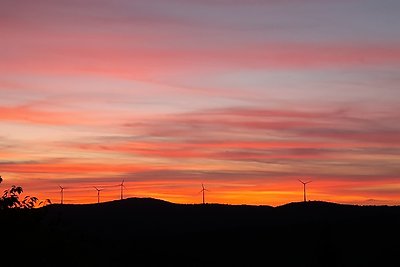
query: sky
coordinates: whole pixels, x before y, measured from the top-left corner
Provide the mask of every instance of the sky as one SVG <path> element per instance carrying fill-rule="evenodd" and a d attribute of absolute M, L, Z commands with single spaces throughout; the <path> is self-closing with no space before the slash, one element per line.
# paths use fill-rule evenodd
<path fill-rule="evenodd" d="M 396 205 L 400 203 L 400 58 L 400 0 L 297 0 L 150 0 L 84 0 L 0 0 L 0 174 L 4 180 L 0 186 L 1 192 L 14 184 L 23 187 L 25 194 L 61 203 L 60 186 L 64 187 L 63 203 L 97 203 L 97 192 L 94 187 L 100 188 L 100 202 L 120 199 L 120 184 L 124 180 L 124 197 L 153 197 L 177 203 L 202 203 L 201 184 L 208 188 L 205 195 L 207 203 L 266 205 L 274 206 L 303 200 L 303 186 L 298 180 L 313 181 L 307 185 L 307 199 L 357 204 Z"/>

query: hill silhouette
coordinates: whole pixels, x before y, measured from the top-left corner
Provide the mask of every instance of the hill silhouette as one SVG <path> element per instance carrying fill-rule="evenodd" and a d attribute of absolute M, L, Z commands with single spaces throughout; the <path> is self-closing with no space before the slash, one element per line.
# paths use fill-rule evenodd
<path fill-rule="evenodd" d="M 2 244 L 2 254 L 11 257 L 19 254 L 15 248 L 20 244 L 33 244 L 26 254 L 26 264 L 38 263 L 42 266 L 398 266 L 398 258 L 400 230 L 400 206 L 361 206 L 315 201 L 289 203 L 278 207 L 246 205 L 204 204 L 177 204 L 157 199 L 147 198 L 131 198 L 97 204 L 62 205 L 55 204 L 29 211 L 17 211 L 0 215 L 4 230 L 14 235 L 14 239 L 10 238 Z"/>

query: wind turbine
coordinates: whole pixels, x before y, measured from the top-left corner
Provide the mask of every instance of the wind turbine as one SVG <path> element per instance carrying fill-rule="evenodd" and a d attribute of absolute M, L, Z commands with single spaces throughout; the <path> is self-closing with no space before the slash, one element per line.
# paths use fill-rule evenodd
<path fill-rule="evenodd" d="M 66 189 L 60 185 L 59 186 L 61 190 L 60 192 L 61 194 L 61 199 L 60 203 L 63 204 L 64 189 Z"/>
<path fill-rule="evenodd" d="M 98 203 L 100 202 L 100 191 L 104 190 L 102 189 L 98 189 L 97 187 L 93 186 L 97 191 L 97 195 Z"/>
<path fill-rule="evenodd" d="M 123 189 L 125 188 L 124 183 L 124 178 L 121 183 L 120 185 L 119 183 L 120 189 L 120 198 L 122 201 L 123 197 Z"/>
<path fill-rule="evenodd" d="M 209 190 L 205 188 L 203 184 L 202 185 L 202 190 L 199 192 L 202 192 L 202 201 L 204 205 L 205 203 L 205 191 L 209 191 Z"/>
<path fill-rule="evenodd" d="M 306 184 L 311 183 L 309 182 L 313 182 L 311 181 L 303 182 L 303 181 L 299 179 L 297 180 L 303 184 L 303 194 L 304 202 L 306 202 Z"/>

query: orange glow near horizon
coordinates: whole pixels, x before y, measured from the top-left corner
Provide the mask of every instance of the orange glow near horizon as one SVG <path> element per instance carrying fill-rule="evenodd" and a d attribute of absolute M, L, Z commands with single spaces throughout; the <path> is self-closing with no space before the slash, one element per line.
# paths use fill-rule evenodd
<path fill-rule="evenodd" d="M 298 202 L 303 201 L 303 186 L 297 181 L 290 181 L 283 185 L 286 191 L 282 190 L 282 184 L 276 185 L 238 184 L 240 183 L 224 184 L 211 183 L 205 185 L 208 190 L 205 195 L 206 203 L 232 204 L 241 205 L 266 205 L 277 206 L 292 202 Z M 307 200 L 313 201 L 317 200 L 341 203 L 346 204 L 369 205 L 398 205 L 395 197 L 393 201 L 389 199 L 384 200 L 387 194 L 386 190 L 398 189 L 400 185 L 395 183 L 383 187 L 379 184 L 375 183 L 368 185 L 356 183 L 340 182 L 320 185 L 314 181 L 307 185 Z M 179 181 L 170 181 L 167 185 L 160 182 L 124 182 L 125 187 L 123 193 L 123 198 L 140 197 L 138 198 L 148 197 L 157 198 L 175 203 L 186 204 L 200 204 L 202 201 L 201 188 L 201 184 L 190 183 Z M 64 190 L 63 196 L 64 204 L 85 204 L 97 202 L 97 192 L 94 187 L 101 189 L 100 196 L 100 202 L 112 201 L 120 199 L 120 185 L 121 181 L 117 182 L 89 183 L 77 183 L 63 184 Z M 54 184 L 45 188 L 37 185 L 24 184 L 31 192 L 25 191 L 24 195 L 29 195 L 39 187 L 42 189 L 34 194 L 41 200 L 49 199 L 55 204 L 61 202 L 61 192 L 58 184 Z M 382 190 L 382 194 L 375 194 L 376 199 L 369 198 L 368 190 Z M 351 186 L 355 187 L 350 190 L 342 190 Z"/>

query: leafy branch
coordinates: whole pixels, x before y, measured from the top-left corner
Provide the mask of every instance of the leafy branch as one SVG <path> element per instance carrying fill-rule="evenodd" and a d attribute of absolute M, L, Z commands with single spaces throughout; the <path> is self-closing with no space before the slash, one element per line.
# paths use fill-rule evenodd
<path fill-rule="evenodd" d="M 20 186 L 11 185 L 13 186 L 9 189 L 6 189 L 0 199 L 0 209 L 8 209 L 12 208 L 23 209 L 31 209 L 37 206 L 44 206 L 52 203 L 51 202 L 49 198 L 44 201 L 40 201 L 40 203 L 38 198 L 33 196 L 26 196 L 21 200 L 20 201 L 20 197 L 23 192 L 23 188 Z M 3 180 L 1 176 L 0 175 L 0 184 Z"/>

